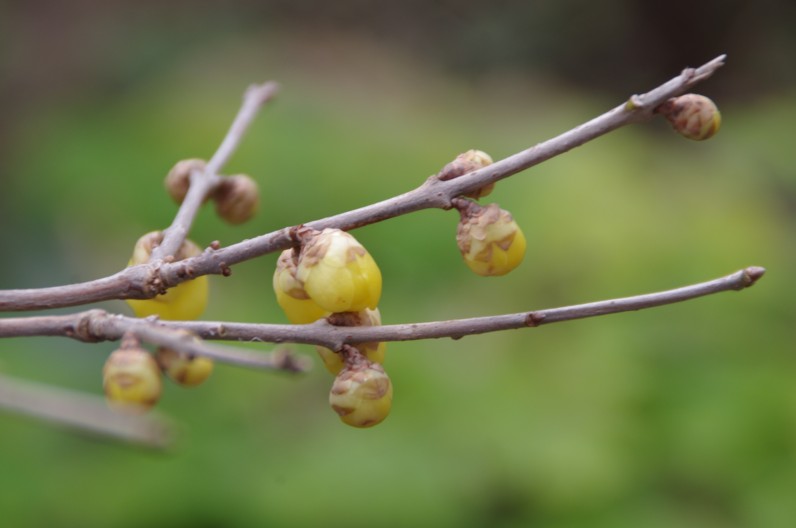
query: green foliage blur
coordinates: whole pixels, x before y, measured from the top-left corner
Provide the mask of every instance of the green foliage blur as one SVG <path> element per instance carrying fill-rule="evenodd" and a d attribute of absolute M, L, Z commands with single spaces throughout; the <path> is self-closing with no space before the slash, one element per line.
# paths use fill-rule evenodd
<path fill-rule="evenodd" d="M 680 138 L 662 121 L 623 129 L 497 184 L 492 200 L 511 211 L 529 239 L 527 261 L 506 277 L 485 279 L 469 273 L 455 248 L 456 212 L 424 211 L 357 230 L 355 235 L 371 251 L 385 276 L 381 310 L 384 323 L 427 321 L 545 308 L 672 288 L 760 264 L 769 271 L 755 287 L 657 309 L 462 339 L 389 344 L 385 366 L 396 388 L 392 415 L 370 431 L 345 427 L 326 404 L 331 377 L 320 365 L 305 376 L 272 374 L 221 365 L 205 385 L 187 390 L 168 384 L 159 409 L 178 420 L 183 435 L 171 453 L 156 454 L 65 431 L 0 410 L 0 524 L 11 527 L 300 526 L 791 527 L 796 519 L 796 324 L 796 244 L 796 152 L 792 146 L 796 92 L 789 90 L 718 102 L 724 126 L 716 137 L 700 144 Z M 466 81 L 396 48 L 354 36 L 282 31 L 216 41 L 152 62 L 111 48 L 119 70 L 141 74 L 116 89 L 79 91 L 26 108 L 4 132 L 0 204 L 0 288 L 41 287 L 107 276 L 125 265 L 138 235 L 167 226 L 177 209 L 162 189 L 162 178 L 178 159 L 210 156 L 224 135 L 247 83 L 276 79 L 283 91 L 258 119 L 227 170 L 251 174 L 261 185 L 262 211 L 249 225 L 228 227 L 207 207 L 201 211 L 190 238 L 203 245 L 218 239 L 222 245 L 367 204 L 411 189 L 467 148 L 483 149 L 498 159 L 533 145 L 621 103 L 623 97 L 653 86 L 635 86 L 613 98 L 546 77 L 509 69 Z M 101 395 L 101 366 L 115 343 L 90 345 L 54 338 L 0 339 L 0 373 Z M 207 321 L 286 322 L 270 290 L 275 254 L 236 266 L 230 278 L 212 277 Z M 723 83 L 723 69 L 699 91 L 708 95 Z M 99 304 L 100 308 L 132 314 L 122 301 Z M 161 32 L 147 41 L 155 57 Z M 295 349 L 314 358 L 311 346 Z"/>

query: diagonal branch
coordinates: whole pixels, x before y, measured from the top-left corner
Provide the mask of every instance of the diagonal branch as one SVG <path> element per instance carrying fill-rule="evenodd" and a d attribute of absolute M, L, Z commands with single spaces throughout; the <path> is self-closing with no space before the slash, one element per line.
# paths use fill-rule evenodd
<path fill-rule="evenodd" d="M 684 70 L 680 75 L 642 95 L 634 95 L 625 103 L 567 132 L 483 168 L 454 179 L 444 181 L 432 176 L 417 188 L 406 193 L 374 204 L 305 224 L 316 229 L 332 227 L 348 230 L 427 208 L 449 208 L 453 198 L 510 176 L 585 143 L 622 126 L 651 119 L 654 115 L 654 108 L 669 98 L 681 94 L 712 75 L 725 62 L 723 55 L 697 68 Z M 165 262 L 158 266 L 146 265 L 133 266 L 108 277 L 85 283 L 38 289 L 21 289 L 0 291 L 0 311 L 19 311 L 71 306 L 113 299 L 150 298 L 160 293 L 159 289 L 151 286 L 156 283 L 168 288 L 200 275 L 213 274 L 228 275 L 230 266 L 273 252 L 286 249 L 299 244 L 295 234 L 298 226 L 288 227 L 219 249 L 209 248 L 199 256 L 175 262 Z"/>

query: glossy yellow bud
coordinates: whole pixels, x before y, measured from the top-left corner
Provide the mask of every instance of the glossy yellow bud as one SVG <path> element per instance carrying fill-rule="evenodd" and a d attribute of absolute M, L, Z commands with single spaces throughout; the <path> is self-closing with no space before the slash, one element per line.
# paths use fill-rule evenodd
<path fill-rule="evenodd" d="M 151 299 L 126 299 L 137 317 L 144 317 L 156 315 L 165 320 L 194 320 L 201 316 L 207 306 L 208 298 L 208 279 L 205 275 L 186 281 Z M 159 230 L 145 235 L 137 241 L 129 265 L 141 264 L 148 261 L 153 249 L 162 239 L 162 234 Z M 180 260 L 201 254 L 202 250 L 193 242 L 186 240 L 176 255 L 176 260 Z"/>
<path fill-rule="evenodd" d="M 273 279 L 273 286 L 277 301 L 291 323 L 296 324 L 303 324 L 310 323 L 327 316 L 330 312 L 320 307 L 312 300 L 304 289 L 303 285 L 296 277 L 297 268 L 293 250 L 289 249 L 282 252 L 279 257 Z"/>
<path fill-rule="evenodd" d="M 345 367 L 336 377 L 330 392 L 329 399 L 330 405 L 344 423 L 356 427 L 364 428 L 376 425 L 384 420 L 388 415 L 391 409 L 393 390 L 391 382 L 381 365 L 365 362 Z"/>
<path fill-rule="evenodd" d="M 212 359 L 200 356 L 194 356 L 186 353 L 163 347 L 159 347 L 156 352 L 156 360 L 161 369 L 165 372 L 168 377 L 183 386 L 195 386 L 200 384 L 206 380 L 212 373 L 214 366 Z"/>
<path fill-rule="evenodd" d="M 216 212 L 222 219 L 231 224 L 241 224 L 253 217 L 259 206 L 259 192 L 257 183 L 250 176 L 243 174 L 229 176 L 224 178 L 221 183 L 213 194 L 216 206 Z"/>
<path fill-rule="evenodd" d="M 349 233 L 336 229 L 325 229 L 310 238 L 302 247 L 298 260 L 296 278 L 302 283 L 307 294 L 321 308 L 330 312 L 355 312 L 370 308 L 376 308 L 381 295 L 382 281 L 380 270 L 371 256 L 359 242 Z"/>
<path fill-rule="evenodd" d="M 188 191 L 190 184 L 190 176 L 192 171 L 204 171 L 206 164 L 205 160 L 197 159 L 188 159 L 177 162 L 167 175 L 164 182 L 165 187 L 168 193 L 177 204 L 182 203 Z"/>
<path fill-rule="evenodd" d="M 493 160 L 488 154 L 482 151 L 472 149 L 458 155 L 454 160 L 446 165 L 436 176 L 441 180 L 450 180 L 492 164 Z M 494 182 L 487 185 L 471 193 L 464 195 L 476 199 L 486 196 L 491 193 L 494 188 Z"/>
<path fill-rule="evenodd" d="M 124 346 L 110 354 L 103 368 L 103 388 L 108 402 L 115 407 L 135 412 L 146 411 L 156 404 L 162 394 L 162 385 L 160 369 L 150 353 L 143 349 L 138 347 L 125 348 Z"/>
<path fill-rule="evenodd" d="M 508 212 L 499 208 L 498 204 L 491 204 L 483 208 L 473 204 L 462 211 L 462 217 L 458 226 L 457 243 L 466 264 L 474 272 L 483 276 L 497 276 L 504 275 L 518 266 L 523 260 L 526 248 L 526 239 L 519 227 Z"/>
<path fill-rule="evenodd" d="M 713 101 L 708 97 L 696 94 L 687 94 L 670 99 L 657 108 L 658 112 L 666 118 L 677 132 L 688 139 L 697 140 L 704 140 L 710 138 L 718 132 L 721 122 L 721 114 Z"/>
<path fill-rule="evenodd" d="M 339 326 L 377 326 L 381 325 L 381 317 L 378 308 L 373 310 L 368 309 L 358 312 L 349 312 L 334 314 L 330 317 L 330 323 Z M 386 342 L 369 342 L 355 345 L 355 348 L 366 358 L 371 362 L 382 364 L 385 358 Z M 337 374 L 344 368 L 345 363 L 340 353 L 337 353 L 327 348 L 318 346 L 316 348 L 327 370 L 333 374 Z"/>

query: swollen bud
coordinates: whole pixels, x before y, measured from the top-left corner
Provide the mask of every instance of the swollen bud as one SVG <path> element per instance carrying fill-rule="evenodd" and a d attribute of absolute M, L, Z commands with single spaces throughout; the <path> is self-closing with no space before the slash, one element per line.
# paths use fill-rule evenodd
<path fill-rule="evenodd" d="M 343 422 L 354 427 L 364 428 L 376 425 L 384 420 L 388 415 L 391 409 L 393 390 L 391 382 L 381 365 L 373 363 L 363 359 L 347 366 L 337 375 L 329 394 L 329 402 L 332 408 L 339 416 Z"/>
<path fill-rule="evenodd" d="M 200 384 L 206 380 L 211 374 L 215 365 L 211 359 L 186 353 L 163 347 L 159 347 L 156 352 L 156 362 L 169 378 L 183 386 L 195 386 Z"/>
<path fill-rule="evenodd" d="M 192 171 L 204 171 L 206 164 L 205 160 L 197 159 L 188 159 L 177 162 L 167 175 L 164 182 L 165 187 L 168 193 L 177 204 L 182 203 L 188 191 L 190 184 L 190 176 Z"/>
<path fill-rule="evenodd" d="M 381 296 L 382 280 L 380 271 L 372 257 L 360 243 L 349 233 L 336 229 L 328 229 L 308 235 L 307 240 L 302 246 L 297 263 L 296 278 L 302 283 L 307 294 L 321 308 L 330 312 L 362 311 L 366 308 L 375 309 Z"/>
<path fill-rule="evenodd" d="M 372 310 L 366 309 L 359 312 L 347 312 L 331 314 L 327 319 L 332 325 L 341 326 L 381 326 L 381 317 L 378 308 Z M 371 362 L 382 364 L 385 358 L 386 342 L 369 342 L 353 345 L 360 353 Z M 327 370 L 333 374 L 337 374 L 344 368 L 345 363 L 341 354 L 324 347 L 318 346 L 317 350 Z"/>
<path fill-rule="evenodd" d="M 155 405 L 160 398 L 162 391 L 162 383 L 160 370 L 156 362 L 148 351 L 140 347 L 137 340 L 126 338 L 122 343 L 121 347 L 110 354 L 103 368 L 103 388 L 108 402 L 114 407 L 125 411 L 140 412 L 146 411 Z"/>
<path fill-rule="evenodd" d="M 481 207 L 472 202 L 463 201 L 459 209 L 461 216 L 457 231 L 457 244 L 465 262 L 472 271 L 483 276 L 497 276 L 504 275 L 518 266 L 524 258 L 526 243 L 524 235 L 510 213 L 493 203 L 485 207 Z"/>
<path fill-rule="evenodd" d="M 309 296 L 305 290 L 303 283 L 296 278 L 297 266 L 294 250 L 288 249 L 280 253 L 273 279 L 273 286 L 277 301 L 291 323 L 296 324 L 303 324 L 310 323 L 327 316 L 330 312 L 317 305 Z"/>
<path fill-rule="evenodd" d="M 706 140 L 718 132 L 721 122 L 721 115 L 714 102 L 707 97 L 695 94 L 686 94 L 679 97 L 669 99 L 655 110 L 666 118 L 677 132 L 688 139 L 697 140 Z"/>
<path fill-rule="evenodd" d="M 487 166 L 493 163 L 492 157 L 482 151 L 472 149 L 458 155 L 454 160 L 446 165 L 436 176 L 441 180 L 448 180 L 453 179 L 473 171 Z M 494 187 L 494 182 L 487 185 L 471 193 L 464 195 L 476 199 L 486 196 L 491 193 Z"/>
<path fill-rule="evenodd" d="M 171 288 L 167 291 L 151 299 L 126 299 L 137 317 L 144 317 L 155 315 L 167 320 L 193 320 L 198 318 L 206 308 L 208 300 L 208 276 L 201 276 L 181 283 Z M 136 243 L 129 265 L 136 265 L 148 262 L 153 249 L 163 240 L 163 234 L 159 231 L 154 231 L 142 236 Z M 190 240 L 185 240 L 175 256 L 177 261 L 196 256 L 202 253 L 201 248 Z"/>
<path fill-rule="evenodd" d="M 259 207 L 259 192 L 257 183 L 249 176 L 244 174 L 239 174 L 225 177 L 214 192 L 212 197 L 215 201 L 217 215 L 230 224 L 241 224 L 253 217 Z"/>

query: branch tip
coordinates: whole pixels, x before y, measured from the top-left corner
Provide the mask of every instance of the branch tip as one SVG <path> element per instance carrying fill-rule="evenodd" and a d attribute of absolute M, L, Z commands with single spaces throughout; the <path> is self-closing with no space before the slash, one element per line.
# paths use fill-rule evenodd
<path fill-rule="evenodd" d="M 741 289 L 753 286 L 761 277 L 765 274 L 766 270 L 764 267 L 756 266 L 751 266 L 743 270 L 743 281 L 741 285 L 738 289 Z"/>

